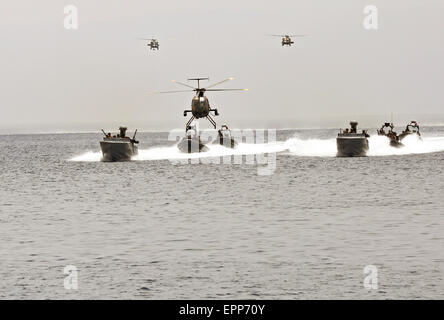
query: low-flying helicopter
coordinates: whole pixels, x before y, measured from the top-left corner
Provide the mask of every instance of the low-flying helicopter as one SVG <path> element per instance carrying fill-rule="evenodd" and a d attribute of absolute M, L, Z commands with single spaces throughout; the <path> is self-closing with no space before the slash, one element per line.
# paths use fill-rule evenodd
<path fill-rule="evenodd" d="M 210 85 L 205 88 L 200 88 L 200 81 L 205 80 L 209 80 L 208 76 L 207 78 L 191 78 L 187 81 L 197 81 L 197 88 L 184 83 L 173 80 L 171 82 L 190 88 L 191 90 L 168 91 L 156 93 L 169 93 L 188 92 L 193 91 L 196 93 L 191 102 L 191 109 L 184 110 L 183 116 L 186 117 L 188 113 L 192 113 L 192 116 L 186 124 L 186 128 L 188 128 L 192 122 L 196 119 L 206 118 L 213 126 L 216 130 L 216 121 L 212 118 L 211 113 L 215 116 L 219 116 L 218 110 L 211 107 L 208 99 L 205 95 L 206 92 L 236 91 L 248 91 L 248 89 L 213 89 L 213 87 L 234 79 L 235 78 L 229 78 Z"/>
<path fill-rule="evenodd" d="M 146 45 L 151 48 L 149 49 L 151 50 L 155 50 L 153 49 L 159 50 L 159 44 L 158 40 L 153 37 L 154 38 L 138 38 L 141 40 L 151 41 Z"/>
<path fill-rule="evenodd" d="M 295 43 L 294 42 L 291 38 L 294 37 L 304 37 L 307 35 L 270 35 L 268 36 L 281 37 L 282 39 L 282 46 L 290 46 Z"/>

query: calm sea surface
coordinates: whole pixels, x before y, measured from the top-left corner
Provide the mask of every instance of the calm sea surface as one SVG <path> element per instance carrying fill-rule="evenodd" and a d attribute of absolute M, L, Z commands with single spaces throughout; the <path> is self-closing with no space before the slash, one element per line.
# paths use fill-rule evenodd
<path fill-rule="evenodd" d="M 275 168 L 270 175 L 257 174 L 262 164 L 250 163 L 243 157 L 239 163 L 201 163 L 179 164 L 168 159 L 179 159 L 183 157 L 168 139 L 168 133 L 140 133 L 140 156 L 134 161 L 123 163 L 105 163 L 100 161 L 99 134 L 0 135 L 0 298 L 15 299 L 128 299 L 194 298 L 199 299 L 329 299 L 444 298 L 444 127 L 423 129 L 424 140 L 409 139 L 404 149 L 392 149 L 382 137 L 371 137 L 369 158 L 335 158 L 335 130 L 278 131 L 276 143 L 257 145 L 241 144 L 235 155 L 277 151 Z M 375 265 L 378 271 L 378 290 L 367 290 L 363 285 L 366 265 Z M 64 289 L 64 268 L 69 264 L 78 269 L 78 290 Z M 210 155 L 227 155 L 219 148 L 213 148 Z"/>

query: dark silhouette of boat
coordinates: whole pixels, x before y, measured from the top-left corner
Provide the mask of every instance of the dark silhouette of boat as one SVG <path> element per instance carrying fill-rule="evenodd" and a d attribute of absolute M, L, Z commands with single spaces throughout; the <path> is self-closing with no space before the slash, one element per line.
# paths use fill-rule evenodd
<path fill-rule="evenodd" d="M 180 140 L 177 146 L 180 151 L 184 153 L 193 153 L 206 152 L 208 151 L 208 147 L 204 145 L 201 141 L 200 137 L 198 134 L 195 126 L 188 126 L 186 131 L 186 135 Z"/>
<path fill-rule="evenodd" d="M 351 129 L 347 129 L 339 133 L 337 139 L 337 157 L 359 157 L 366 156 L 369 149 L 369 145 L 368 138 L 369 136 L 365 130 L 360 133 L 357 132 L 357 127 L 358 123 L 354 121 L 350 122 Z"/>
<path fill-rule="evenodd" d="M 136 130 L 132 139 L 126 136 L 127 127 L 120 127 L 118 135 L 111 135 L 111 133 L 106 133 L 102 130 L 105 136 L 101 142 L 100 140 L 100 145 L 102 152 L 102 161 L 108 162 L 127 161 L 131 160 L 133 156 L 138 155 L 138 148 L 137 144 L 140 143 L 134 139 L 138 130 Z"/>
<path fill-rule="evenodd" d="M 391 123 L 385 122 L 382 126 L 377 132 L 378 135 L 382 136 L 386 136 L 390 141 L 390 146 L 394 147 L 399 148 L 404 146 L 396 132 L 394 130 L 394 125 Z"/>
<path fill-rule="evenodd" d="M 406 128 L 399 136 L 400 141 L 401 141 L 406 137 L 413 134 L 418 136 L 421 140 L 422 138 L 420 132 L 419 123 L 418 125 L 417 121 L 411 121 L 406 127 Z"/>
<path fill-rule="evenodd" d="M 215 144 L 219 144 L 228 148 L 236 148 L 238 144 L 232 136 L 231 134 L 231 130 L 229 129 L 227 125 L 222 125 L 221 129 L 219 130 L 218 131 L 218 135 L 217 139 L 212 143 Z"/>

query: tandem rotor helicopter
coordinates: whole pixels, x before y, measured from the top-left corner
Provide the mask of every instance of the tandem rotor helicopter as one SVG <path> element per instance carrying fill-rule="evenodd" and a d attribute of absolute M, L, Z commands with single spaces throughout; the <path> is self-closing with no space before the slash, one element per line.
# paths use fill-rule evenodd
<path fill-rule="evenodd" d="M 149 49 L 151 50 L 159 50 L 159 44 L 158 40 L 153 37 L 154 38 L 139 38 L 140 40 L 151 41 L 146 45 L 151 48 Z"/>
<path fill-rule="evenodd" d="M 271 34 L 267 36 L 280 37 L 282 38 L 282 46 L 290 46 L 295 43 L 294 42 L 291 38 L 294 37 L 304 37 L 307 35 L 277 35 Z"/>

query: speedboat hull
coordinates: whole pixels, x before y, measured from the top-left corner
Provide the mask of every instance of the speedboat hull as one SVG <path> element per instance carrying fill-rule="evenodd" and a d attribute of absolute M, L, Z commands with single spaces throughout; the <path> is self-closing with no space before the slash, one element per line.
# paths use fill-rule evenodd
<path fill-rule="evenodd" d="M 387 137 L 389 139 L 389 143 L 391 147 L 399 148 L 404 147 L 404 145 L 401 141 L 400 137 L 397 136 L 396 133 L 391 134 L 393 135 L 387 134 L 378 134 L 378 135 Z"/>
<path fill-rule="evenodd" d="M 410 135 L 417 135 L 417 137 L 421 140 L 422 140 L 420 132 L 420 129 L 418 124 L 417 121 L 411 121 L 406 127 L 406 129 L 399 135 L 399 139 L 401 140 Z"/>
<path fill-rule="evenodd" d="M 399 141 L 391 139 L 390 142 L 390 146 L 397 148 L 405 147 L 404 146 L 404 144 Z"/>
<path fill-rule="evenodd" d="M 233 149 L 237 147 L 238 143 L 232 138 L 222 137 L 218 137 L 214 142 L 213 140 L 213 144 L 219 144 L 228 148 L 233 148 Z"/>
<path fill-rule="evenodd" d="M 178 144 L 177 146 L 180 151 L 184 153 L 193 153 L 206 152 L 208 151 L 208 147 L 203 144 L 198 138 L 194 138 L 184 137 Z"/>
<path fill-rule="evenodd" d="M 357 134 L 346 134 L 337 136 L 337 157 L 361 157 L 366 156 L 369 149 L 369 145 L 368 140 L 365 136 Z"/>
<path fill-rule="evenodd" d="M 103 156 L 102 161 L 109 162 L 126 161 L 130 161 L 132 157 L 138 154 L 138 148 L 135 144 L 130 141 L 101 141 L 100 144 Z"/>

